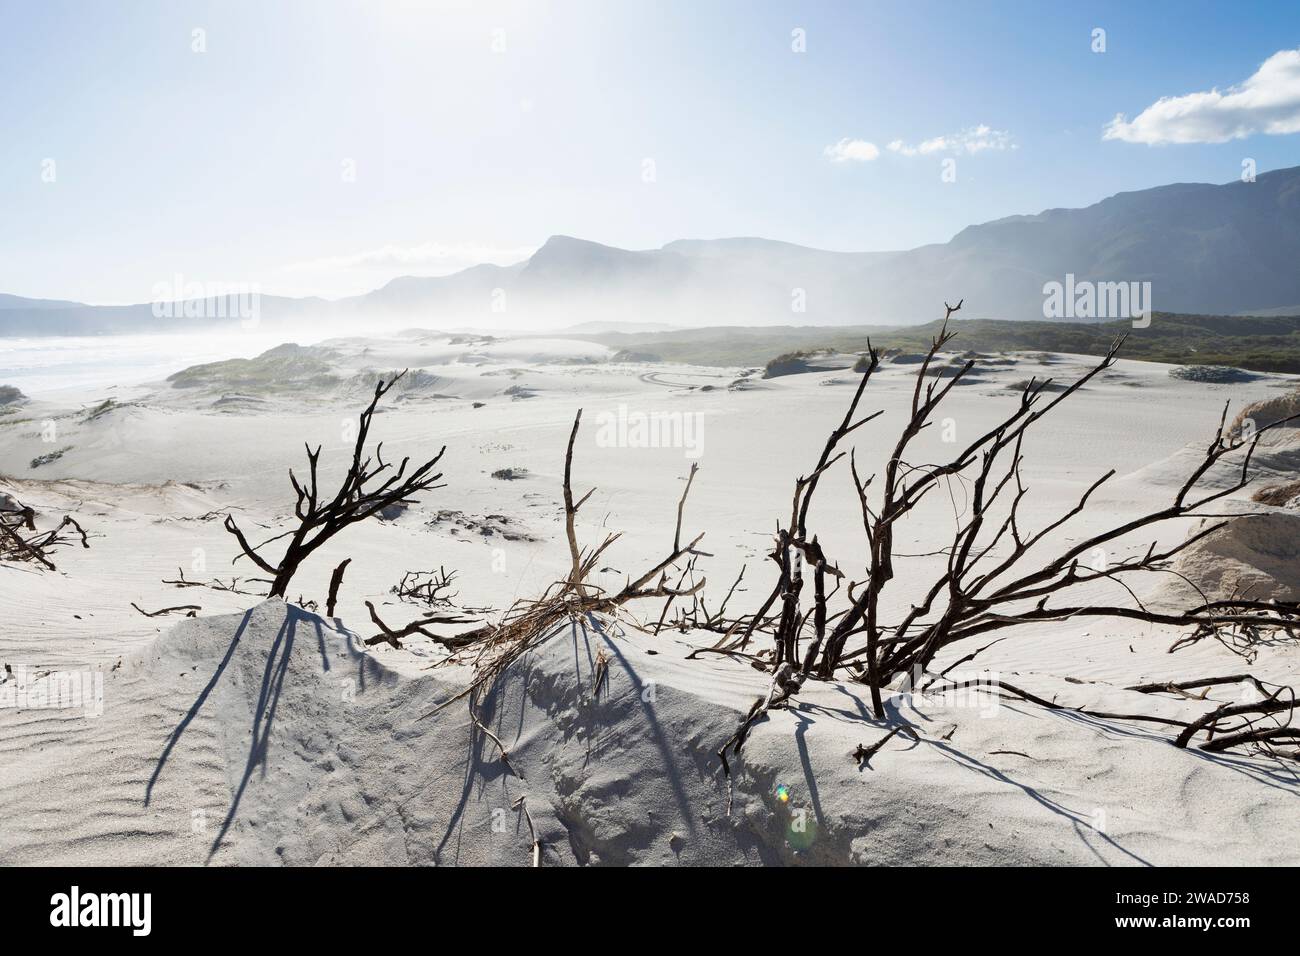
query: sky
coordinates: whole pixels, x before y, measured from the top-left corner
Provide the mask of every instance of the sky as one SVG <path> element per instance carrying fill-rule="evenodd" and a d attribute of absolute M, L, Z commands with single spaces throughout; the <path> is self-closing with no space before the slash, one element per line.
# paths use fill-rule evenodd
<path fill-rule="evenodd" d="M 340 2 L 0 0 L 0 293 L 101 303 L 149 302 L 163 283 L 251 284 L 264 294 L 342 296 L 374 289 L 397 275 L 443 275 L 477 262 L 518 262 L 556 233 L 628 248 L 656 248 L 674 239 L 758 236 L 836 250 L 893 250 L 946 241 L 968 224 L 1049 208 L 1083 206 L 1118 192 L 1183 181 L 1229 182 L 1251 161 L 1259 172 L 1300 164 L 1300 4 L 1293 2 L 1086 2 L 643 0 L 492 3 Z"/>

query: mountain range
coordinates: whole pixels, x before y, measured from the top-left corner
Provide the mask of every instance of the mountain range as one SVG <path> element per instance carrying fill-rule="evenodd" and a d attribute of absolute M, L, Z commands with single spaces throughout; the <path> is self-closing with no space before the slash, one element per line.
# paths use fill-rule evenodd
<path fill-rule="evenodd" d="M 1158 311 L 1209 314 L 1280 314 L 1300 311 L 1300 166 L 1222 185 L 1182 183 L 1118 194 L 1082 209 L 1055 209 L 968 226 L 947 242 L 896 252 L 831 252 L 760 238 L 674 241 L 654 250 L 626 250 L 566 236 L 552 236 L 527 260 L 508 266 L 482 264 L 442 277 L 400 277 L 369 293 L 344 299 L 259 297 L 261 323 L 352 330 L 358 320 L 437 328 L 550 329 L 585 323 L 617 328 L 622 322 L 686 327 L 732 325 L 913 325 L 931 320 L 946 302 L 964 298 L 963 317 L 1043 320 L 1046 283 L 1150 283 L 1151 306 Z M 101 306 L 0 294 L 0 335 L 94 334 L 218 326 L 239 322 L 235 301 L 192 300 L 191 318 L 159 319 L 152 304 Z"/>

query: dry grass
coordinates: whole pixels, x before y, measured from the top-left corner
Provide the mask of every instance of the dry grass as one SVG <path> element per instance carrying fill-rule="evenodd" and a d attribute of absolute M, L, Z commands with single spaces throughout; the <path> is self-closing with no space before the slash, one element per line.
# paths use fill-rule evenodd
<path fill-rule="evenodd" d="M 1300 496 L 1300 480 L 1289 482 L 1260 489 L 1250 496 L 1252 501 L 1259 503 L 1276 506 L 1284 506 L 1291 500 Z"/>
<path fill-rule="evenodd" d="M 1254 429 L 1258 430 L 1283 420 L 1300 414 L 1300 389 L 1289 394 L 1263 400 L 1245 406 L 1234 419 L 1229 429 L 1229 436 L 1239 437 L 1244 423 L 1248 420 L 1252 421 Z M 1290 427 L 1300 427 L 1300 421 L 1291 421 Z"/>

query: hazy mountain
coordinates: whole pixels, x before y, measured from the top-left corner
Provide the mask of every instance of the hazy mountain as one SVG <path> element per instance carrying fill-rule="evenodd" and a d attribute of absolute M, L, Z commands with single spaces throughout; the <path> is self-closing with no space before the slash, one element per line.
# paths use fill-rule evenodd
<path fill-rule="evenodd" d="M 1150 282 L 1155 310 L 1188 313 L 1245 313 L 1283 309 L 1300 301 L 1300 171 L 1300 167 L 1260 175 L 1254 183 L 1234 182 L 1226 185 L 1178 184 L 1113 196 L 1083 209 L 1054 209 L 1032 216 L 1015 216 L 964 229 L 948 243 L 910 251 L 890 261 L 888 269 L 867 269 L 863 290 L 865 311 L 877 318 L 908 322 L 915 311 L 933 311 L 937 293 L 967 297 L 966 314 L 1014 319 L 1043 318 L 1044 282 L 1065 282 L 1066 275 L 1094 282 Z"/>
<path fill-rule="evenodd" d="M 338 304 L 317 298 L 298 299 L 261 295 L 257 310 L 251 309 L 252 297 L 235 295 L 166 304 L 169 308 L 156 310 L 153 303 L 113 306 L 96 306 L 79 303 L 31 299 L 6 294 L 0 302 L 0 336 L 70 336 L 178 331 L 238 326 L 253 316 L 279 324 L 304 323 L 336 313 Z"/>
<path fill-rule="evenodd" d="M 22 309 L 32 311 L 37 311 L 53 309 L 62 309 L 80 307 L 79 303 L 68 301 L 31 299 L 9 294 L 0 293 L 0 310 Z"/>
<path fill-rule="evenodd" d="M 964 317 L 1043 319 L 1044 283 L 1150 283 L 1151 305 L 1158 311 L 1196 313 L 1279 313 L 1300 302 L 1300 171 L 1299 167 L 1262 174 L 1254 183 L 1178 184 L 1116 195 L 1083 209 L 1057 209 L 966 227 L 950 241 L 902 252 L 854 253 L 824 251 L 758 238 L 676 241 L 654 250 L 626 250 L 566 236 L 553 236 L 526 261 L 510 266 L 479 265 L 445 277 L 401 277 L 370 293 L 337 301 L 261 297 L 261 321 L 270 325 L 300 323 L 354 330 L 357 319 L 425 326 L 530 329 L 569 327 L 582 323 L 664 323 L 679 327 L 733 325 L 915 324 L 931 320 L 947 301 L 965 297 Z M 109 308 L 0 295 L 0 334 L 63 334 L 149 330 L 234 323 L 238 318 L 210 318 L 204 308 L 196 318 L 157 319 L 150 304 Z"/>
<path fill-rule="evenodd" d="M 680 240 L 655 250 L 627 250 L 566 236 L 553 236 L 525 262 L 507 267 L 485 265 L 440 278 L 402 277 L 374 292 L 339 303 L 346 310 L 401 314 L 407 321 L 421 318 L 434 325 L 489 324 L 512 328 L 569 327 L 584 323 L 653 322 L 677 326 L 790 322 L 793 315 L 808 323 L 846 321 L 851 314 L 854 276 L 861 267 L 881 261 L 892 254 L 827 252 L 764 239 Z M 816 311 L 794 312 L 799 299 L 815 299 Z"/>

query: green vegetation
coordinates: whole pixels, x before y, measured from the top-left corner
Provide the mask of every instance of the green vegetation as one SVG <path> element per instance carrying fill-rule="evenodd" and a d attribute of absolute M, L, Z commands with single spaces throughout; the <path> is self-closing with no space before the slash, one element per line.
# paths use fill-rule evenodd
<path fill-rule="evenodd" d="M 665 361 L 662 355 L 652 352 L 629 350 L 624 349 L 618 352 L 612 356 L 611 361 L 617 363 L 660 363 Z"/>
<path fill-rule="evenodd" d="M 58 460 L 68 451 L 72 450 L 72 446 L 67 446 L 36 457 L 31 460 L 29 464 L 31 469 L 35 469 Z"/>
<path fill-rule="evenodd" d="M 169 376 L 167 380 L 176 388 L 206 388 L 255 391 L 259 393 L 309 390 L 331 387 L 340 381 L 329 360 L 335 356 L 332 350 L 286 344 L 271 349 L 252 359 L 235 359 L 192 366 Z"/>
<path fill-rule="evenodd" d="M 1224 384 L 1248 381 L 1254 377 L 1250 373 L 1234 367 L 1215 365 L 1186 365 L 1169 370 L 1169 375 L 1176 379 L 1216 384 Z"/>
<path fill-rule="evenodd" d="M 1084 323 L 979 319 L 953 321 L 959 347 L 984 352 L 1012 351 L 1063 352 L 1101 356 L 1119 334 L 1129 334 L 1120 357 L 1181 365 L 1220 365 L 1259 371 L 1300 373 L 1300 316 L 1209 316 L 1154 313 L 1148 327 L 1135 329 L 1130 322 Z M 919 326 L 781 327 L 761 328 L 726 327 L 635 333 L 603 333 L 571 337 L 601 343 L 616 349 L 653 351 L 665 361 L 716 366 L 764 366 L 775 356 L 826 349 L 853 354 L 863 353 L 868 336 L 877 348 L 923 352 L 938 329 L 938 321 Z"/>
<path fill-rule="evenodd" d="M 88 412 L 83 420 L 85 422 L 92 422 L 102 417 L 117 406 L 116 401 L 112 398 L 108 398 L 93 408 Z"/>
<path fill-rule="evenodd" d="M 815 366 L 811 365 L 808 360 L 814 356 L 827 354 L 824 350 L 803 350 L 780 355 L 766 363 L 763 378 L 774 378 L 786 375 L 799 374 L 812 370 Z"/>

